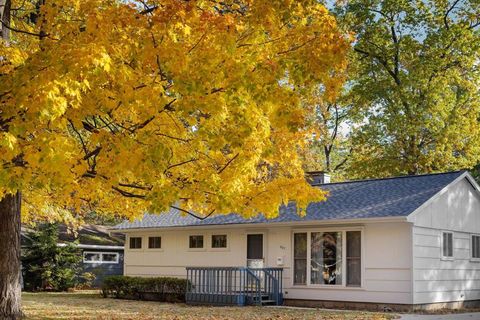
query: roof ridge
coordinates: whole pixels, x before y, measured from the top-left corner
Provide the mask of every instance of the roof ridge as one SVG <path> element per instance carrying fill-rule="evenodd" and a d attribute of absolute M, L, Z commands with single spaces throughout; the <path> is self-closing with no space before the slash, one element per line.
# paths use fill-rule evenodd
<path fill-rule="evenodd" d="M 414 175 L 405 175 L 388 177 L 380 178 L 371 178 L 365 179 L 351 180 L 339 182 L 335 182 L 319 184 L 314 184 L 311 186 L 318 186 L 331 185 L 338 184 L 357 183 L 374 181 L 389 180 L 405 178 L 413 178 L 429 176 L 440 175 L 459 173 L 462 172 L 462 173 L 467 171 L 469 170 L 463 169 L 459 170 L 445 172 L 431 173 L 430 173 Z"/>

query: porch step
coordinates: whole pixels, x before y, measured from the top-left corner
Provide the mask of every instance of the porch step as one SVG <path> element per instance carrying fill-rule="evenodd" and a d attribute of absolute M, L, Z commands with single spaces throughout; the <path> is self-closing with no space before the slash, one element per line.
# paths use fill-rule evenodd
<path fill-rule="evenodd" d="M 262 299 L 261 304 L 264 305 L 276 305 L 276 301 L 274 300 L 266 300 Z"/>

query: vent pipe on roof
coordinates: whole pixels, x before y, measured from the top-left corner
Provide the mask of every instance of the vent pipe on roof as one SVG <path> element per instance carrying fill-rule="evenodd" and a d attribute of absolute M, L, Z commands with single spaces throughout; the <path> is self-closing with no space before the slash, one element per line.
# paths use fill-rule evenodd
<path fill-rule="evenodd" d="M 306 178 L 309 183 L 313 186 L 330 183 L 330 175 L 327 173 L 323 171 L 312 171 L 310 172 L 306 172 Z"/>

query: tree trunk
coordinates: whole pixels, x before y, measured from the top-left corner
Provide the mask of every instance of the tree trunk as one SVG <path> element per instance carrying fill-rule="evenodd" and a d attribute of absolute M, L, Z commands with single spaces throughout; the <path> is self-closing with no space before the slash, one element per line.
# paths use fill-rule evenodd
<path fill-rule="evenodd" d="M 0 199 L 0 320 L 14 320 L 22 317 L 21 306 L 21 297 L 20 274 L 21 270 L 20 263 L 21 219 L 21 194 L 18 192 L 12 195 L 7 195 Z M 10 26 L 11 0 L 0 0 L 0 37 L 7 42 L 9 41 L 10 30 L 7 28 Z M 0 55 L 0 62 L 2 57 Z"/>
<path fill-rule="evenodd" d="M 10 27 L 10 14 L 11 0 L 0 0 L 0 37 L 4 40 L 8 41 L 9 37 L 10 31 L 6 26 Z"/>
<path fill-rule="evenodd" d="M 6 195 L 0 202 L 0 320 L 20 319 L 22 317 L 21 306 L 21 297 L 20 274 L 21 270 L 20 263 L 20 251 L 21 229 L 20 213 L 21 205 L 21 195 L 19 191 L 14 195 Z"/>

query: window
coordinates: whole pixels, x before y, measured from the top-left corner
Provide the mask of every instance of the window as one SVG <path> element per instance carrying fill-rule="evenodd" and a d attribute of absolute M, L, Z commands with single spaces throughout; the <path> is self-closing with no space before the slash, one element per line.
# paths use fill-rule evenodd
<path fill-rule="evenodd" d="M 189 248 L 194 249 L 199 249 L 204 247 L 203 244 L 203 235 L 193 235 L 189 237 Z"/>
<path fill-rule="evenodd" d="M 478 259 L 480 259 L 480 235 L 472 235 L 471 240 L 471 258 Z"/>
<path fill-rule="evenodd" d="M 83 262 L 86 263 L 90 263 L 109 264 L 115 264 L 119 262 L 119 253 L 113 252 L 84 252 L 83 255 Z"/>
<path fill-rule="evenodd" d="M 211 244 L 212 248 L 227 248 L 227 235 L 212 235 L 212 242 Z"/>
<path fill-rule="evenodd" d="M 130 249 L 141 249 L 142 247 L 142 238 L 140 237 L 131 237 L 130 240 Z"/>
<path fill-rule="evenodd" d="M 307 276 L 307 233 L 295 233 L 294 236 L 294 284 L 299 285 L 305 285 Z"/>
<path fill-rule="evenodd" d="M 161 247 L 161 237 L 149 237 L 149 244 L 148 248 L 151 249 L 160 249 Z"/>
<path fill-rule="evenodd" d="M 355 231 L 318 231 L 294 233 L 293 242 L 294 251 L 293 254 L 293 283 L 296 285 L 302 285 L 355 286 L 360 287 L 362 268 L 361 231 L 353 230 Z"/>
<path fill-rule="evenodd" d="M 335 285 L 342 284 L 342 232 L 311 232 L 311 252 L 310 267 L 311 271 L 310 282 L 312 284 L 318 284 Z"/>
<path fill-rule="evenodd" d="M 347 231 L 346 234 L 347 245 L 346 260 L 346 273 L 347 271 L 346 280 L 348 286 L 361 286 L 361 231 Z"/>
<path fill-rule="evenodd" d="M 442 256 L 445 258 L 452 258 L 453 256 L 453 233 L 451 232 L 443 232 L 442 235 Z"/>
<path fill-rule="evenodd" d="M 83 261 L 86 263 L 100 263 L 101 261 L 101 254 L 99 253 L 88 252 L 84 252 L 83 255 Z"/>

